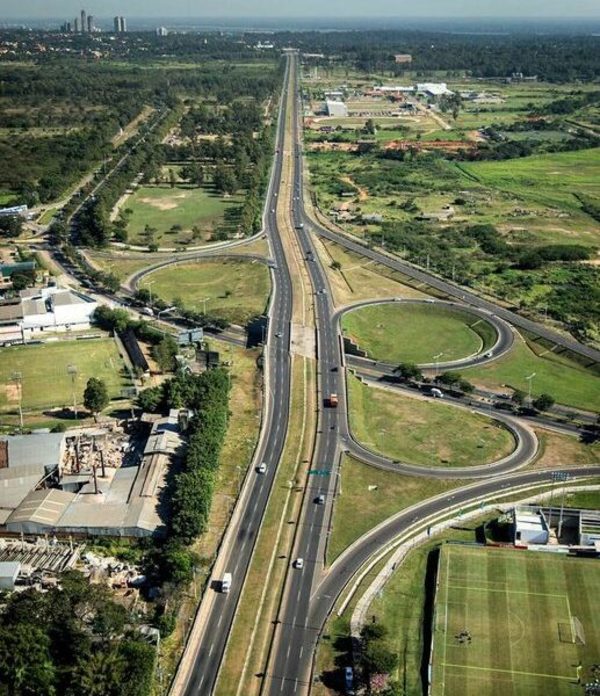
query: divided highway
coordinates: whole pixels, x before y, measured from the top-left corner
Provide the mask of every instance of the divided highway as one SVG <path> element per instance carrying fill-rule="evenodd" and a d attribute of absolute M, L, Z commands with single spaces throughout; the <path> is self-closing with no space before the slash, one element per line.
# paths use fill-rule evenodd
<path fill-rule="evenodd" d="M 278 195 L 282 176 L 282 158 L 288 78 L 283 92 L 277 131 L 277 147 L 264 216 L 264 227 L 269 239 L 275 263 L 271 269 L 273 284 L 270 306 L 268 339 L 265 351 L 265 391 L 267 402 L 264 412 L 259 445 L 255 454 L 255 463 L 265 462 L 267 469 L 265 474 L 258 474 L 254 468 L 250 469 L 220 553 L 213 576 L 220 577 L 225 572 L 231 572 L 233 577 L 230 593 L 225 594 L 208 589 L 199 609 L 188 643 L 172 688 L 172 693 L 191 695 L 211 694 L 215 684 L 228 636 L 258 533 L 286 438 L 289 415 L 291 366 L 289 352 L 292 303 L 292 286 L 290 273 L 277 228 L 276 215 L 269 202 Z M 282 334 L 279 340 L 271 340 L 272 334 Z"/>

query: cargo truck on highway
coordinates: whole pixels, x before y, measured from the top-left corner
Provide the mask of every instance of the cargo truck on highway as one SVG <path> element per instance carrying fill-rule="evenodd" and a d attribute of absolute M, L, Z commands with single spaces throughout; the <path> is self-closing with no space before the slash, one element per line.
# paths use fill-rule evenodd
<path fill-rule="evenodd" d="M 221 582 L 221 589 L 222 593 L 227 593 L 230 591 L 232 579 L 232 574 L 230 573 L 224 573 L 223 578 Z"/>
<path fill-rule="evenodd" d="M 335 393 L 331 393 L 326 401 L 327 401 L 327 405 L 332 408 L 336 408 L 337 407 L 339 402 L 338 395 Z"/>

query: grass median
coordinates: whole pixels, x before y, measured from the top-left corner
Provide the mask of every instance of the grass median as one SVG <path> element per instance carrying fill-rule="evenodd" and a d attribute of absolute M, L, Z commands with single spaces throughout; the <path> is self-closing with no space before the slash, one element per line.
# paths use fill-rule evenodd
<path fill-rule="evenodd" d="M 486 388 L 497 389 L 505 385 L 509 387 L 527 392 L 529 388 L 528 375 L 534 375 L 531 379 L 531 390 L 533 398 L 543 393 L 551 394 L 557 402 L 566 405 L 596 411 L 600 410 L 600 373 L 585 368 L 568 358 L 546 351 L 539 355 L 519 335 L 515 335 L 515 342 L 511 351 L 506 355 L 485 365 L 464 370 L 463 374 L 466 379 Z"/>

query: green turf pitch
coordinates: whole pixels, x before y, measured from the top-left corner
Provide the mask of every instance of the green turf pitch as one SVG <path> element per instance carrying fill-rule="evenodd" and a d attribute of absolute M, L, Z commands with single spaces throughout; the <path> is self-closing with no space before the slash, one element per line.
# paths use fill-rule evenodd
<path fill-rule="evenodd" d="M 600 562 L 594 559 L 577 559 L 548 553 L 499 549 L 472 548 L 456 545 L 446 545 L 441 550 L 434 622 L 432 685 L 432 696 L 536 696 L 581 693 L 582 689 L 577 686 L 577 663 L 582 662 L 582 681 L 591 680 L 591 666 L 600 662 L 600 622 L 597 615 L 597 598 L 600 585 Z M 571 617 L 577 617 L 584 627 L 585 645 L 571 642 Z M 462 631 L 470 637 L 459 638 Z"/>
<path fill-rule="evenodd" d="M 73 403 L 71 376 L 68 371 L 69 365 L 74 365 L 77 369 L 75 388 L 78 403 L 82 405 L 83 393 L 88 379 L 93 376 L 97 377 L 105 381 L 110 397 L 120 396 L 122 388 L 131 384 L 123 374 L 124 365 L 113 338 L 83 340 L 62 340 L 51 343 L 9 347 L 0 350 L 0 411 L 13 411 L 18 408 L 19 398 L 18 384 L 14 380 L 14 375 L 18 373 L 22 378 L 22 405 L 24 410 L 69 406 Z"/>

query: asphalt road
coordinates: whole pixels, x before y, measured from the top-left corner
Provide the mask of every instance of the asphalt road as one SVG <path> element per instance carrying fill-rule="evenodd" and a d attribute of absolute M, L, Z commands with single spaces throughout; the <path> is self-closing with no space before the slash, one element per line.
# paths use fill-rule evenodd
<path fill-rule="evenodd" d="M 469 290 L 438 277 L 431 273 L 415 267 L 397 257 L 393 257 L 370 248 L 342 234 L 326 228 L 311 219 L 302 207 L 303 223 L 319 235 L 359 255 L 370 259 L 435 289 L 446 295 L 490 313 L 521 329 L 534 334 L 563 348 L 574 352 L 590 360 L 590 364 L 600 362 L 600 351 L 554 331 L 521 316 L 488 300 L 481 298 Z"/>
<path fill-rule="evenodd" d="M 305 495 L 292 558 L 304 560 L 301 568 L 295 567 L 292 559 L 285 584 L 283 600 L 276 623 L 272 651 L 263 683 L 262 693 L 271 696 L 305 694 L 310 690 L 312 664 L 319 634 L 337 598 L 351 578 L 368 558 L 413 524 L 435 513 L 441 513 L 451 504 L 467 503 L 477 496 L 506 490 L 514 486 L 552 480 L 550 472 L 530 471 L 509 475 L 505 472 L 525 463 L 537 445 L 528 430 L 524 429 L 518 454 L 503 471 L 503 477 L 487 478 L 468 487 L 454 490 L 441 499 L 427 500 L 385 523 L 354 545 L 324 574 L 324 554 L 339 470 L 340 448 L 357 450 L 348 430 L 344 377 L 344 358 L 326 276 L 312 245 L 310 230 L 317 229 L 318 233 L 356 252 L 414 277 L 485 312 L 537 333 L 594 360 L 600 357 L 598 352 L 555 334 L 450 284 L 377 253 L 312 223 L 305 211 L 303 202 L 302 165 L 298 113 L 302 107 L 299 101 L 293 117 L 296 144 L 294 181 L 291 210 L 300 243 L 304 251 L 316 298 L 318 365 L 318 379 L 321 400 L 334 391 L 341 397 L 338 409 L 322 407 L 319 414 L 318 439 L 313 467 Z M 366 451 L 359 457 L 372 464 L 389 466 L 391 462 Z M 573 478 L 588 476 L 597 472 L 592 468 L 568 469 Z M 325 505 L 316 504 L 316 496 L 325 495 Z M 297 76 L 291 75 L 298 95 Z M 295 70 L 296 57 L 290 57 L 290 62 Z"/>
<path fill-rule="evenodd" d="M 223 551 L 223 572 L 231 572 L 233 577 L 231 589 L 228 594 L 219 593 L 217 587 L 208 590 L 210 605 L 200 641 L 194 646 L 193 668 L 183 692 L 187 695 L 210 694 L 213 690 L 244 580 L 286 438 L 289 413 L 290 375 L 290 359 L 289 352 L 292 303 L 292 287 L 289 268 L 277 230 L 276 214 L 272 212 L 271 200 L 278 194 L 281 180 L 285 109 L 285 89 L 277 134 L 277 148 L 265 211 L 265 229 L 269 238 L 276 267 L 272 268 L 273 288 L 265 369 L 269 369 L 268 386 L 270 405 L 262 423 L 262 436 L 255 458 L 256 462 L 265 462 L 268 470 L 264 475 L 252 470 L 248 472 L 250 491 L 239 514 L 232 519 L 231 542 Z M 272 338 L 280 332 L 282 338 Z"/>

